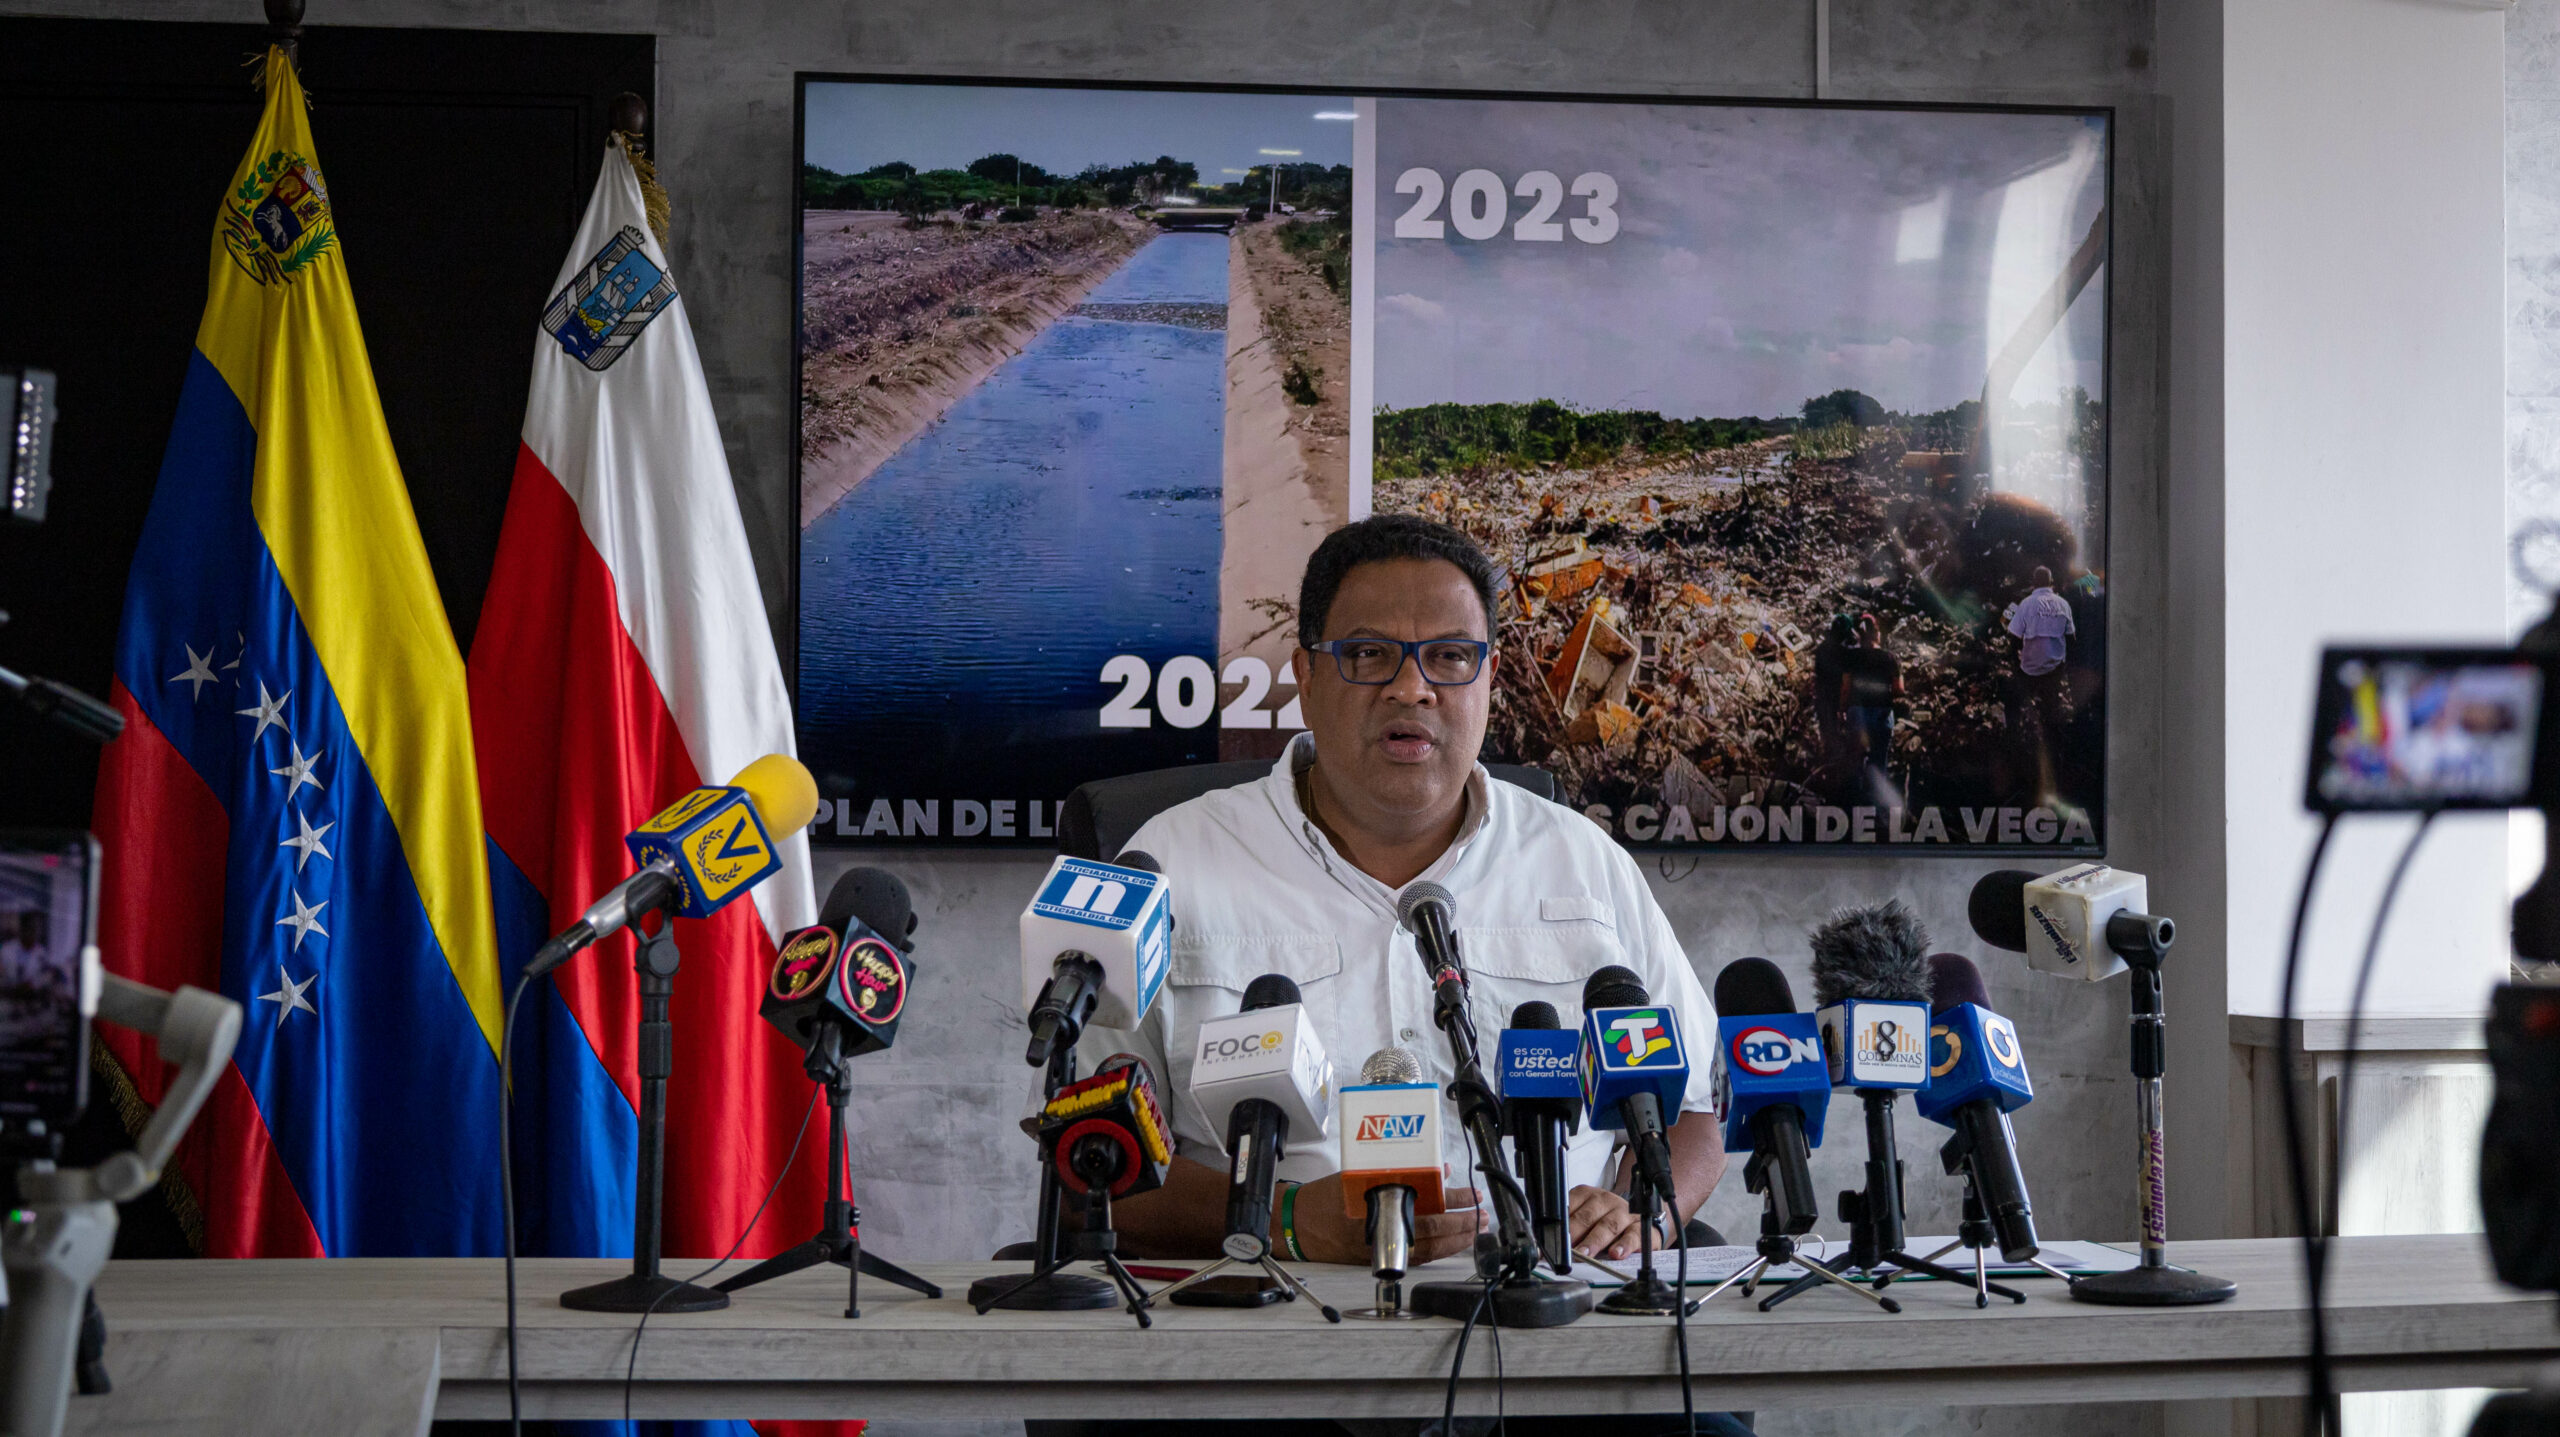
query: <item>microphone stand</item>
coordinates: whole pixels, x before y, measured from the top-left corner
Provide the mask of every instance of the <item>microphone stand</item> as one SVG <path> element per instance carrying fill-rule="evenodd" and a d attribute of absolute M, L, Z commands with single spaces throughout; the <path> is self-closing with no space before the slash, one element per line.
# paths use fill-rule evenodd
<path fill-rule="evenodd" d="M 1840 1217 L 1850 1225 L 1850 1246 L 1840 1265 L 1845 1269 L 1865 1272 L 1880 1286 L 1889 1279 L 1876 1271 L 1887 1264 L 1906 1272 L 1919 1272 L 1961 1285 L 1968 1281 L 1964 1274 L 1904 1251 L 1903 1171 L 1893 1127 L 1896 1088 L 1860 1088 L 1870 1155 L 1866 1165 L 1867 1188 L 1840 1193 Z M 1773 1299 L 1770 1306 L 1820 1281 L 1811 1271 Z"/>
<path fill-rule="evenodd" d="M 1654 1268 L 1655 1237 L 1664 1201 L 1656 1186 L 1639 1172 L 1630 1179 L 1638 1200 L 1640 1227 L 1640 1261 L 1637 1274 L 1608 1297 L 1597 1302 L 1597 1310 L 1614 1315 L 1662 1316 L 1682 1311 L 1682 1294 L 1660 1279 Z M 1694 1302 L 1687 1309 L 1695 1311 Z"/>
<path fill-rule="evenodd" d="M 558 1301 L 573 1310 L 619 1313 L 690 1313 L 725 1309 L 731 1303 L 727 1293 L 667 1277 L 660 1271 L 661 1223 L 667 1084 L 672 1068 L 672 1028 L 669 1007 L 680 955 L 672 934 L 672 920 L 662 916 L 654 934 L 635 922 L 631 928 L 638 940 L 634 960 L 642 1002 L 638 1049 L 641 1101 L 635 1187 L 633 1272 L 624 1277 L 562 1293 Z"/>
<path fill-rule="evenodd" d="M 1931 1263 L 1961 1248 L 1971 1251 L 1976 1308 L 1987 1308 L 1991 1295 L 1998 1295 L 2022 1305 L 2027 1299 L 2024 1292 L 1989 1281 L 1987 1249 L 1996 1244 L 1996 1235 L 1973 1180 L 1968 1171 L 1958 1236 L 1923 1259 Z M 2072 1278 L 2037 1258 L 2028 1258 L 2027 1263 L 2069 1284 Z M 1878 1276 L 1873 1285 L 1878 1292 L 1906 1273 L 1896 1272 Z"/>
<path fill-rule="evenodd" d="M 2149 1306 L 2203 1305 L 2234 1297 L 2238 1286 L 2229 1280 L 2170 1267 L 2167 1260 L 2165 1146 L 2162 1089 L 2166 1052 L 2161 966 L 2175 931 L 2169 920 L 2122 912 L 2111 916 L 2105 928 L 2109 947 L 2130 966 L 2132 983 L 2132 1070 L 2137 1082 L 2143 1168 L 2139 1185 L 2141 1232 L 2139 1266 L 2124 1271 L 2087 1276 L 2072 1283 L 2071 1296 L 2098 1305 Z"/>
<path fill-rule="evenodd" d="M 1457 1075 L 1448 1090 L 1476 1150 L 1477 1170 L 1484 1178 L 1482 1199 L 1493 1202 L 1498 1234 L 1477 1237 L 1478 1280 L 1418 1283 L 1411 1288 L 1410 1308 L 1418 1314 L 1464 1320 L 1489 1298 L 1494 1324 L 1518 1329 L 1567 1325 L 1591 1309 L 1595 1299 L 1588 1284 L 1575 1278 L 1541 1279 L 1535 1271 L 1539 1257 L 1525 1196 L 1503 1161 L 1501 1102 L 1483 1076 L 1473 1025 L 1466 1011 L 1463 969 L 1456 966 L 1454 939 L 1433 920 L 1438 951 L 1452 955 L 1450 967 L 1435 972 L 1435 1022 L 1451 1044 Z"/>
<path fill-rule="evenodd" d="M 1769 1186 L 1767 1169 L 1773 1158 L 1765 1149 L 1757 1149 L 1746 1165 L 1746 1180 L 1754 1187 L 1764 1189 L 1764 1208 L 1756 1260 L 1734 1273 L 1696 1301 L 1701 1306 L 1739 1283 L 1745 1300 L 1754 1295 L 1762 1279 L 1772 1267 L 1791 1263 L 1805 1268 L 1806 1276 L 1757 1304 L 1764 1313 L 1798 1293 L 1826 1281 L 1870 1301 L 1891 1314 L 1902 1311 L 1897 1301 L 1849 1280 L 1839 1269 L 1822 1259 L 1803 1254 L 1798 1237 L 1784 1231 L 1777 1212 L 1776 1190 Z"/>
<path fill-rule="evenodd" d="M 1096 1310 L 1118 1306 L 1121 1300 L 1112 1282 L 1063 1271 L 1072 1257 L 1061 1253 L 1062 1219 L 1066 1195 L 1051 1153 L 1043 1151 L 1037 1200 L 1037 1226 L 1033 1270 L 1027 1278 L 1002 1273 L 975 1280 L 967 1298 L 980 1316 L 992 1309 L 1047 1311 Z M 1041 1083 L 1044 1103 L 1078 1076 L 1074 1041 L 1061 1040 L 1051 1047 Z M 1037 1118 L 1024 1121 L 1025 1131 L 1037 1133 Z"/>
<path fill-rule="evenodd" d="M 835 1263 L 848 1269 L 847 1319 L 859 1318 L 859 1277 L 864 1272 L 932 1299 L 942 1298 L 941 1288 L 861 1248 L 858 1211 L 846 1190 L 849 1161 L 847 1116 L 850 1094 L 851 1063 L 841 1054 L 843 1031 L 836 1023 L 826 1023 L 804 1058 L 804 1072 L 826 1088 L 829 1118 L 829 1155 L 827 1195 L 819 1234 L 716 1285 L 719 1292 L 731 1292 L 824 1263 Z"/>
<path fill-rule="evenodd" d="M 1118 1174 L 1086 1160 L 1086 1149 L 1081 1143 L 1069 1153 L 1069 1161 L 1086 1185 L 1084 1220 L 1074 1238 L 1069 1252 L 1044 1258 L 1028 1276 L 1016 1279 L 988 1278 L 973 1286 L 971 1301 L 979 1316 L 997 1306 L 1061 1310 L 1065 1302 L 1013 1301 L 1019 1295 L 1038 1296 L 1043 1284 L 1089 1283 L 1103 1290 L 1103 1302 L 1078 1301 L 1072 1305 L 1079 1309 L 1123 1305 L 1143 1330 L 1152 1326 L 1147 1310 L 1154 1304 L 1116 1254 L 1116 1232 L 1112 1225 L 1110 1185 Z M 1110 1283 L 1060 1272 L 1068 1262 L 1081 1259 L 1097 1260 L 1110 1275 Z M 1053 1173 L 1056 1167 L 1053 1143 L 1043 1150 L 1044 1168 Z M 980 1287 L 992 1288 L 991 1295 L 980 1297 Z"/>

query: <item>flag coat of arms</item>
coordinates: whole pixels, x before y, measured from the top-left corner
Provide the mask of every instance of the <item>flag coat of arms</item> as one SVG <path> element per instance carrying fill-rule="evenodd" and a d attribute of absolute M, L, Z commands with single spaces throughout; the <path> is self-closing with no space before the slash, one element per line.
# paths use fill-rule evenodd
<path fill-rule="evenodd" d="M 203 1212 L 202 1250 L 217 1257 L 489 1254 L 501 1239 L 495 1132 L 500 982 L 464 664 L 445 616 L 379 406 L 326 184 L 292 63 L 274 49 L 266 57 L 264 116 L 218 210 L 211 246 L 209 294 L 125 598 L 111 699 L 129 725 L 102 761 L 94 821 L 105 849 L 101 943 L 113 970 L 150 985 L 216 988 L 248 1013 L 233 1062 L 195 1126 L 179 1166 Z M 104 1035 L 147 1101 L 158 1101 L 167 1077 L 140 1037 L 110 1027 Z"/>
<path fill-rule="evenodd" d="M 631 870 L 622 837 L 698 783 L 721 783 L 758 756 L 794 751 L 789 701 L 684 300 L 646 215 L 640 179 L 626 150 L 614 142 L 548 303 L 533 320 L 534 360 L 525 424 L 495 566 L 469 660 L 471 703 L 503 953 L 509 972 Z M 797 1049 L 756 1015 L 781 934 L 815 920 L 806 834 L 776 834 L 783 870 L 705 921 L 678 921 L 673 1074 L 669 1080 L 663 1250 L 672 1257 L 717 1256 L 738 1242 L 809 1113 L 812 1089 Z M 632 938 L 603 942 L 527 994 L 514 1056 L 521 1220 L 529 1253 L 629 1256 L 639 1087 Z M 778 1252 L 819 1226 L 824 1162 L 803 1161 L 760 1219 L 741 1256 Z"/>

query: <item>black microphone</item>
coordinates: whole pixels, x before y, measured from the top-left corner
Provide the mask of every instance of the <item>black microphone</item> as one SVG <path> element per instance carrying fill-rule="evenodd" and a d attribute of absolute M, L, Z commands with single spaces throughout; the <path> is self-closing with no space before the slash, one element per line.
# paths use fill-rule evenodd
<path fill-rule="evenodd" d="M 1668 1208 L 1677 1203 L 1661 1093 L 1655 1090 L 1632 1086 L 1615 1104 L 1641 1179 L 1649 1184 Z M 1653 1003 L 1641 978 L 1630 969 L 1611 964 L 1594 972 L 1586 982 L 1582 997 L 1585 1014 L 1601 1009 L 1644 1007 Z M 1683 1063 L 1683 1055 L 1674 1050 L 1670 1062 Z"/>
<path fill-rule="evenodd" d="M 1262 1098 L 1244 1098 L 1229 1111 L 1226 1127 L 1227 1147 L 1231 1157 L 1223 1251 L 1244 1261 L 1256 1260 L 1268 1250 L 1276 1166 L 1289 1137 L 1289 1116 L 1278 1103 Z M 1240 1011 L 1251 1012 L 1300 1003 L 1301 995 L 1297 985 L 1285 975 L 1274 973 L 1255 978 L 1246 988 Z"/>
<path fill-rule="evenodd" d="M 1528 1065 L 1548 1053 L 1514 1036 L 1531 1032 L 1562 1032 L 1563 1024 L 1553 1004 L 1533 1000 L 1515 1007 L 1503 1036 L 1500 1057 L 1504 1127 L 1513 1144 L 1521 1182 L 1527 1190 L 1533 1229 L 1543 1258 L 1559 1274 L 1571 1269 L 1570 1214 L 1564 1157 L 1566 1133 L 1579 1129 L 1580 1103 L 1571 1096 L 1522 1096 Z M 1559 1088 L 1574 1086 L 1560 1081 L 1562 1073 L 1549 1081 Z"/>
<path fill-rule="evenodd" d="M 1830 1093 L 1825 1075 L 1810 1070 L 1795 1090 L 1762 1100 L 1761 1095 L 1737 1093 L 1724 1098 L 1730 1123 L 1739 1116 L 1751 1155 L 1745 1166 L 1746 1191 L 1765 1195 L 1779 1230 L 1791 1236 L 1809 1233 L 1819 1218 L 1819 1202 L 1811 1172 L 1805 1103 L 1826 1101 Z M 1735 1037 L 1720 1044 L 1720 1059 L 1731 1064 L 1734 1044 L 1755 1040 L 1764 1045 L 1784 1042 L 1770 1030 L 1743 1020 L 1798 1013 L 1786 975 L 1767 958 L 1747 957 L 1727 965 L 1717 976 L 1712 996 L 1721 1032 L 1730 1031 Z M 1753 1074 L 1766 1071 L 1782 1079 L 1796 1066 L 1783 1053 L 1764 1055 L 1755 1049 Z M 1743 1132 L 1728 1136 L 1728 1148 L 1742 1147 Z"/>
<path fill-rule="evenodd" d="M 909 952 L 918 920 L 904 884 L 894 875 L 878 868 L 856 867 L 840 875 L 829 891 L 817 924 L 787 935 L 777 951 L 759 1013 L 810 1055 L 809 1070 L 819 1081 L 829 1081 L 839 1060 L 884 1050 L 892 1045 L 914 975 Z"/>
<path fill-rule="evenodd" d="M 2015 1029 L 1990 1008 L 1979 968 L 1961 955 L 1942 953 L 1929 958 L 1933 998 L 1933 1072 L 1931 1084 L 1916 1100 L 1922 1115 L 1956 1130 L 1941 1154 L 1948 1173 L 1966 1172 L 2005 1261 L 2023 1262 L 2037 1255 L 2039 1247 L 2026 1183 L 2020 1166 L 2008 1113 L 2032 1098 Z"/>
<path fill-rule="evenodd" d="M 1399 919 L 1415 939 L 1416 947 L 1428 971 L 1434 992 L 1445 1003 L 1448 990 L 1454 989 L 1462 1012 L 1467 979 L 1464 963 L 1454 933 L 1454 901 L 1448 890 L 1436 883 L 1418 882 L 1409 885 L 1399 901 Z"/>

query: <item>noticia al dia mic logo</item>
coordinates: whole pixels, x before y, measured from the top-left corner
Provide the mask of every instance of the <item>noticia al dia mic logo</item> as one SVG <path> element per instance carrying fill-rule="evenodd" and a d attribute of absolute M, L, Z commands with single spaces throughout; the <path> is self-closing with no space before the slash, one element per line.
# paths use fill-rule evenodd
<path fill-rule="evenodd" d="M 1659 1010 L 1647 1010 L 1624 1014 L 1613 1020 L 1607 1030 L 1612 1043 L 1626 1066 L 1638 1066 L 1654 1055 L 1672 1047 Z"/>

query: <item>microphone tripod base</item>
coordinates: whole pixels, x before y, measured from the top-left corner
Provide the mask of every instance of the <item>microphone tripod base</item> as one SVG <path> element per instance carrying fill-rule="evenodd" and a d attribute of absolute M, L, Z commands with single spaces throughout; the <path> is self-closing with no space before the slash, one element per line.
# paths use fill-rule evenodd
<path fill-rule="evenodd" d="M 1495 1326 L 1518 1329 L 1565 1326 L 1594 1309 L 1594 1294 L 1587 1283 L 1570 1279 L 1547 1281 L 1528 1279 L 1500 1283 L 1492 1288 L 1489 1309 Z M 1486 1285 L 1480 1281 L 1446 1281 L 1415 1284 L 1410 1290 L 1409 1307 L 1414 1314 L 1464 1321 L 1486 1301 Z"/>
<path fill-rule="evenodd" d="M 2229 1280 L 2165 1267 L 2138 1267 L 2123 1271 L 2082 1277 L 2071 1283 L 2071 1296 L 2080 1301 L 2101 1305 L 2152 1307 L 2207 1305 L 2228 1300 L 2236 1294 L 2237 1285 Z"/>
<path fill-rule="evenodd" d="M 1596 1311 L 1613 1315 L 1640 1316 L 1669 1316 L 1679 1311 L 1682 1305 L 1681 1295 L 1674 1287 L 1651 1272 L 1643 1272 L 1597 1303 Z"/>
<path fill-rule="evenodd" d="M 993 1308 L 1021 1311 L 1065 1311 L 1105 1309 L 1120 1306 L 1120 1297 L 1110 1281 L 1064 1272 L 1053 1272 L 1027 1280 L 1020 1275 L 1004 1274 L 977 1279 L 971 1286 L 967 1299 L 980 1313 Z"/>
<path fill-rule="evenodd" d="M 726 1309 L 731 1303 L 727 1293 L 656 1274 L 645 1276 L 634 1274 L 560 1294 L 561 1306 L 574 1310 L 622 1314 L 657 1313 L 694 1313 Z"/>
<path fill-rule="evenodd" d="M 1396 1278 L 1382 1278 L 1377 1281 L 1375 1307 L 1345 1310 L 1344 1317 L 1367 1320 L 1390 1321 L 1416 1320 L 1422 1315 L 1406 1308 L 1403 1301 L 1403 1285 L 1400 1276 Z"/>

